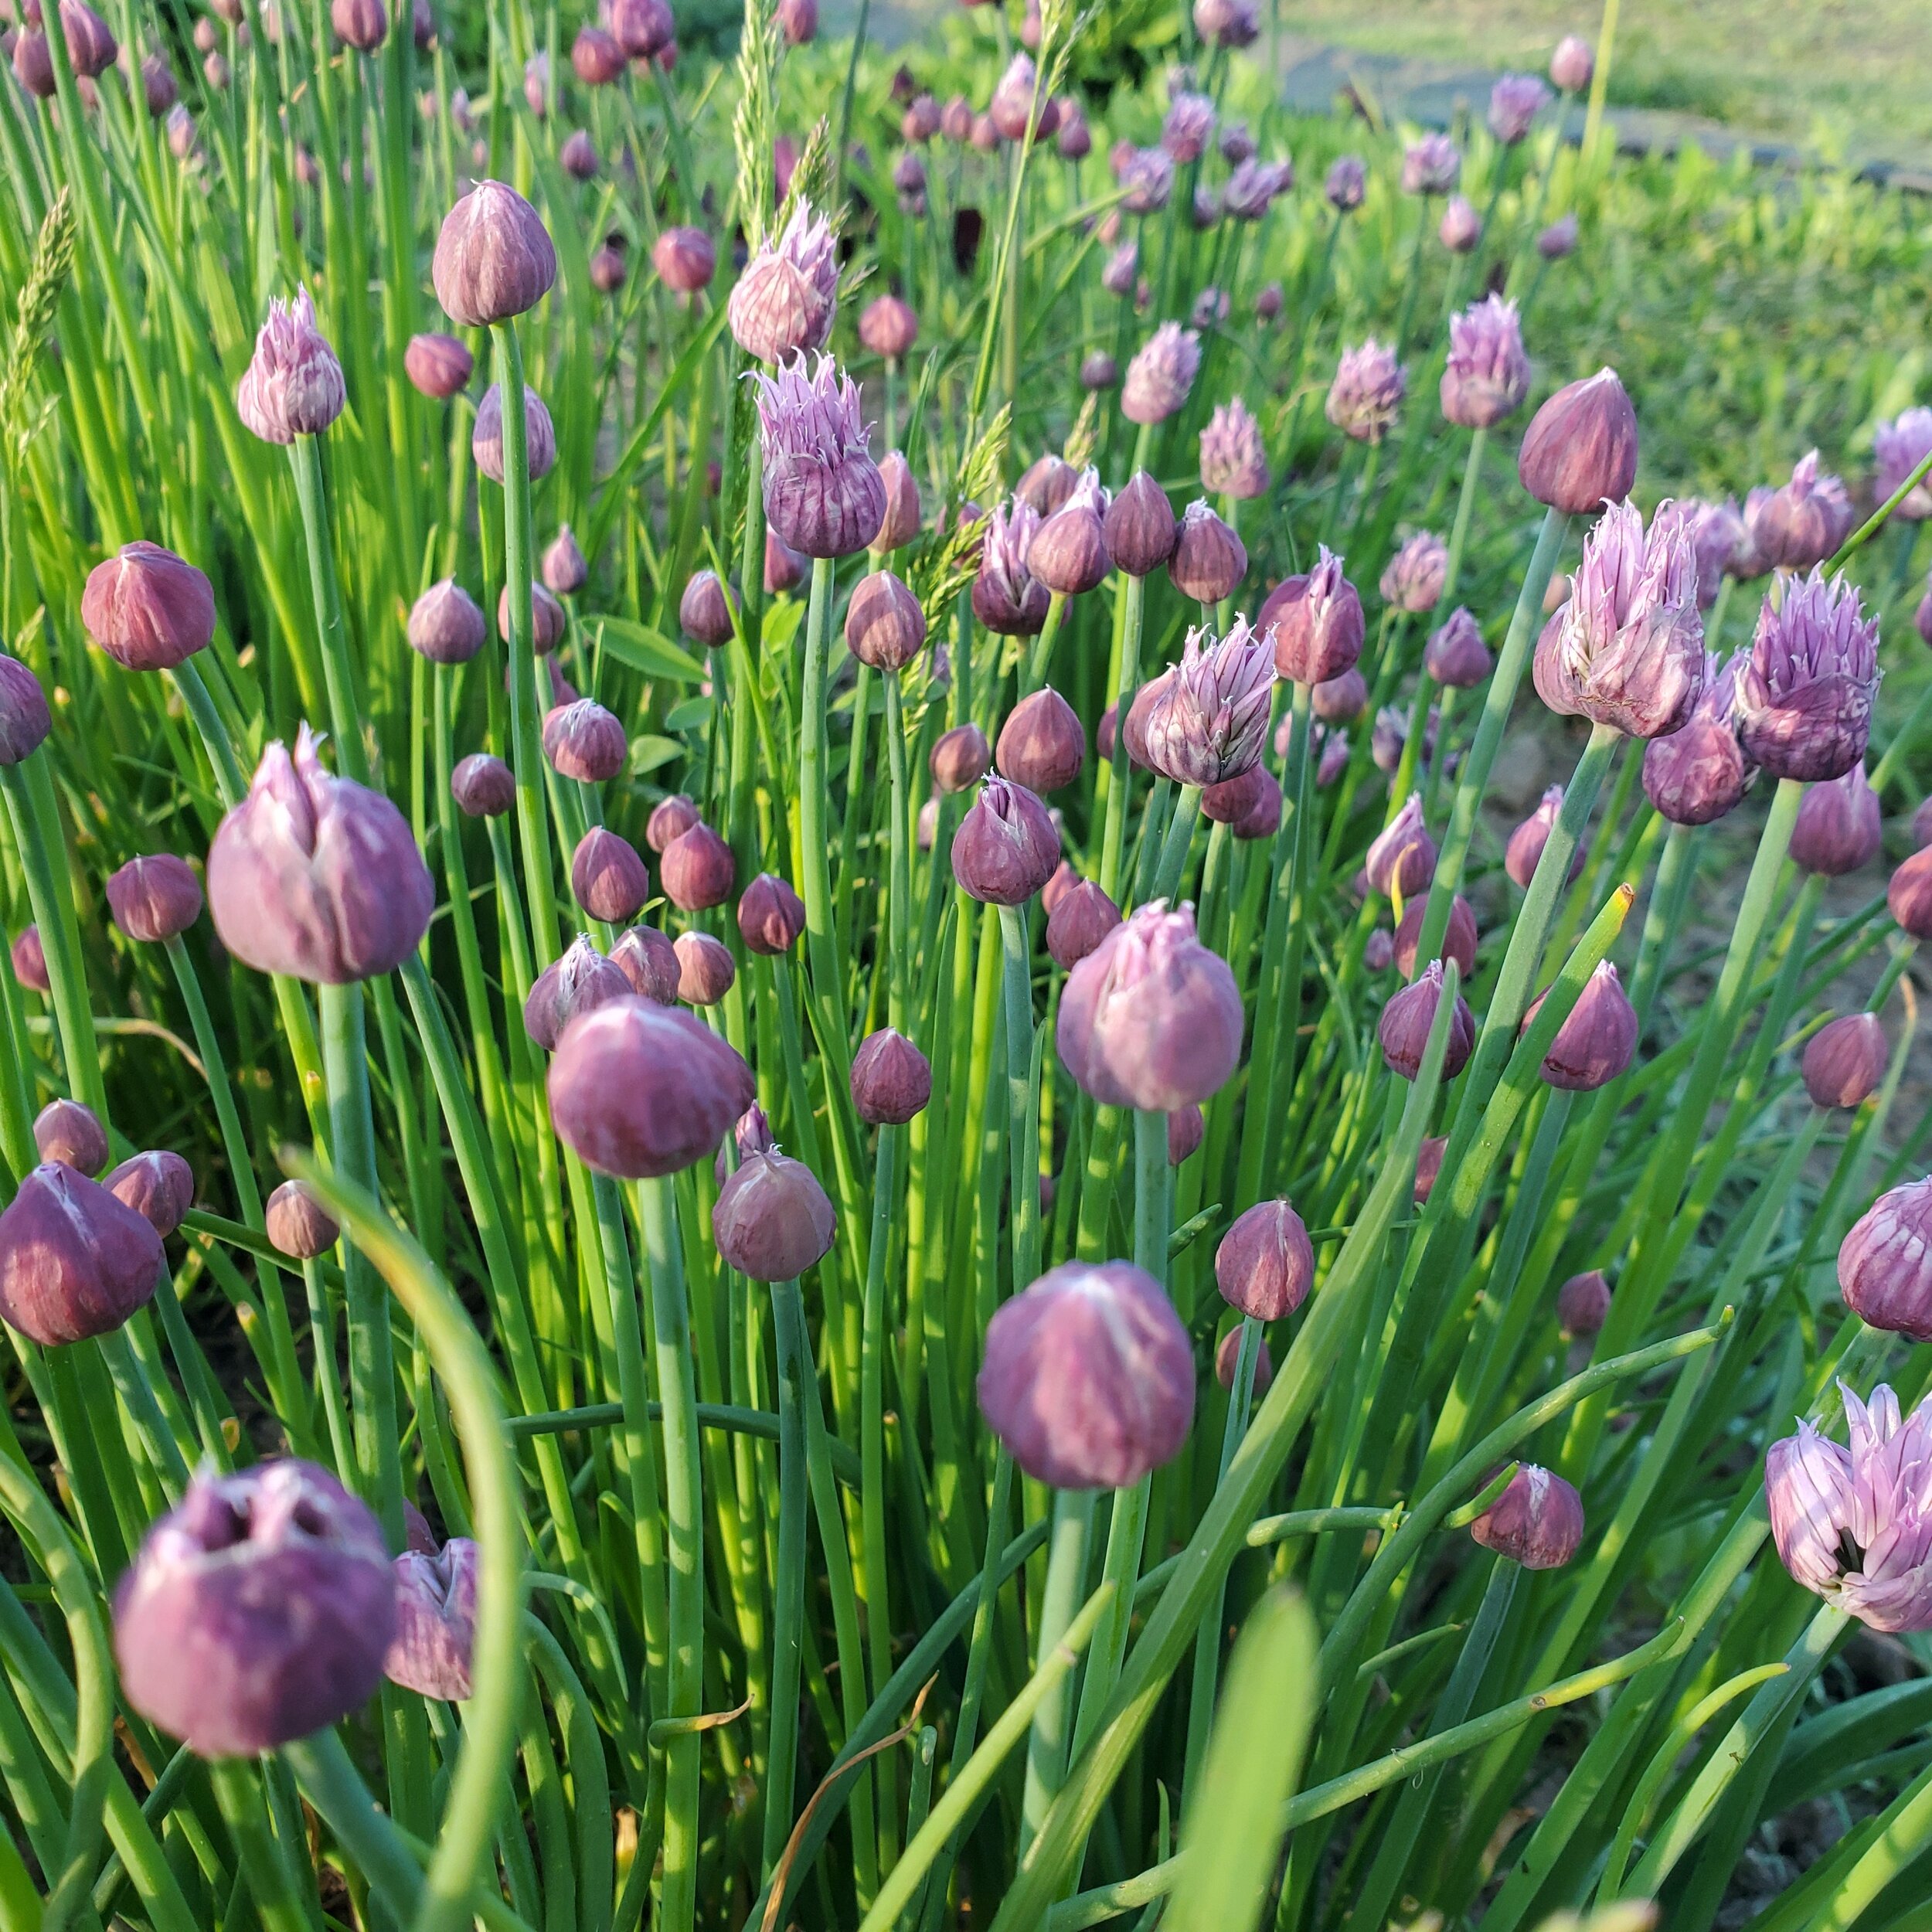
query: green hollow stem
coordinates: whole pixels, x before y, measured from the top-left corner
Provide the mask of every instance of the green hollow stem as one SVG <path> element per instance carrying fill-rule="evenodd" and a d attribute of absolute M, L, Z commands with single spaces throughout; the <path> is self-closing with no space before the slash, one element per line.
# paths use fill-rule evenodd
<path fill-rule="evenodd" d="M 1155 900 L 1173 903 L 1179 894 L 1186 874 L 1189 855 L 1199 815 L 1201 787 L 1184 784 L 1179 789 L 1157 867 L 1151 897 Z"/>
<path fill-rule="evenodd" d="M 1138 681 L 1146 597 L 1145 579 L 1131 575 L 1125 578 L 1121 594 L 1124 605 L 1119 676 L 1113 696 L 1117 708 L 1114 743 L 1111 755 L 1097 774 L 1096 810 L 1104 813 L 1099 880 L 1103 891 L 1117 905 L 1119 902 L 1130 780 L 1128 759 L 1123 726 Z"/>
<path fill-rule="evenodd" d="M 663 1717 L 674 1719 L 699 1716 L 702 1701 L 704 1589 L 702 1473 L 689 1315 L 672 1181 L 657 1178 L 638 1184 L 638 1217 L 644 1230 L 651 1287 L 665 1470 L 665 1500 L 668 1560 L 668 1658 Z M 673 1736 L 666 1748 L 661 1923 L 672 1932 L 689 1932 L 696 1917 L 701 1736 L 693 1732 Z"/>
<path fill-rule="evenodd" d="M 906 1129 L 889 1123 L 879 1128 L 872 1203 L 872 1224 L 862 1313 L 860 1431 L 862 1480 L 860 1495 L 861 1559 L 871 1681 L 882 1685 L 891 1675 L 891 1617 L 887 1536 L 885 1446 L 885 1366 L 889 1344 L 886 1332 L 887 1264 L 898 1192 L 898 1173 Z"/>
<path fill-rule="evenodd" d="M 1063 1490 L 1055 1493 L 1045 1587 L 1041 1602 L 1036 1655 L 1043 1665 L 1065 1638 L 1081 1599 L 1096 1495 L 1092 1490 Z M 1042 1696 L 1032 1713 L 1023 1797 L 1019 1844 L 1022 1855 L 1033 1840 L 1064 1780 L 1067 1765 L 1072 1685 L 1057 1679 L 1049 1693 Z"/>
<path fill-rule="evenodd" d="M 1008 1121 L 1013 1291 L 1016 1293 L 1032 1282 L 1039 1272 L 1037 1158 L 1031 1122 L 1031 1075 L 1035 1032 L 1025 908 L 1002 905 L 998 909 L 1002 939 L 1007 1060 Z"/>
<path fill-rule="evenodd" d="M 798 778 L 801 865 L 801 895 L 806 908 L 806 944 L 815 1032 L 828 1069 L 828 1087 L 833 1093 L 828 1124 L 835 1145 L 842 1141 L 841 1097 L 848 1093 L 850 1068 L 843 1004 L 844 977 L 838 958 L 829 869 L 826 680 L 834 600 L 834 562 L 821 557 L 814 560 L 806 621 L 806 634 L 800 689 Z"/>
<path fill-rule="evenodd" d="M 802 1632 L 805 1609 L 808 1481 L 804 1381 L 813 1371 L 805 1354 L 806 1340 L 796 1324 L 781 1318 L 773 1323 L 777 1349 L 780 1489 L 770 1675 L 771 1700 L 762 1832 L 761 1877 L 770 1882 L 794 1827 Z"/>
<path fill-rule="evenodd" d="M 343 622 L 339 586 L 336 578 L 318 437 L 298 434 L 289 445 L 289 457 L 300 509 L 309 570 L 313 614 L 321 651 L 337 757 L 344 775 L 366 785 L 370 777 L 359 721 L 366 713 L 357 696 Z"/>
<path fill-rule="evenodd" d="M 912 906 L 911 852 L 913 828 L 908 815 L 910 801 L 900 674 L 889 668 L 882 677 L 885 706 L 884 719 L 889 783 L 888 938 L 889 946 L 888 1015 L 891 1024 L 903 1031 L 909 1009 L 907 988 L 913 964 L 910 942 Z"/>

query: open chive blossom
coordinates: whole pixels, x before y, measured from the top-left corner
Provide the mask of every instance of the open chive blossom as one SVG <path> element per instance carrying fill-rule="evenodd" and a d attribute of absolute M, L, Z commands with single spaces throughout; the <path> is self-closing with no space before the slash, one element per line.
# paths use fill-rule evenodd
<path fill-rule="evenodd" d="M 770 526 L 791 547 L 813 558 L 837 558 L 865 549 L 879 532 L 886 509 L 884 484 L 870 452 L 858 387 L 828 355 L 820 355 L 809 373 L 801 353 L 770 375 L 755 376 L 763 446 L 763 492 Z"/>
<path fill-rule="evenodd" d="M 1519 408 L 1528 393 L 1532 371 L 1523 342 L 1517 304 L 1493 294 L 1451 318 L 1449 349 L 1438 388 L 1440 405 L 1445 420 L 1461 427 L 1486 430 L 1504 420 Z"/>
<path fill-rule="evenodd" d="M 1506 146 L 1517 145 L 1527 137 L 1538 115 L 1553 98 L 1549 89 L 1539 76 L 1505 73 L 1492 85 L 1486 117 L 1488 128 L 1498 141 Z"/>
<path fill-rule="evenodd" d="M 837 309 L 838 267 L 832 227 L 801 198 L 781 234 L 761 245 L 733 288 L 726 304 L 731 333 L 741 349 L 760 362 L 775 366 L 801 352 L 822 349 L 831 333 Z"/>
<path fill-rule="evenodd" d="M 1379 444 L 1392 426 L 1406 392 L 1406 375 L 1393 349 L 1370 337 L 1358 345 L 1343 350 L 1324 406 L 1328 421 L 1353 440 L 1371 444 Z"/>
<path fill-rule="evenodd" d="M 254 352 L 236 389 L 236 408 L 244 425 L 259 438 L 274 444 L 288 445 L 298 434 L 319 435 L 335 421 L 346 403 L 343 372 L 334 352 L 318 327 L 312 300 L 304 287 L 288 303 L 271 299 L 267 319 L 257 334 Z"/>
<path fill-rule="evenodd" d="M 1878 620 L 1866 619 L 1859 590 L 1839 577 L 1828 580 L 1815 569 L 1808 577 L 1787 583 L 1781 600 L 1765 600 L 1748 658 L 1740 667 L 1737 683 L 1738 733 L 1744 750 L 1771 776 L 1810 782 L 1840 777 L 1865 757 L 1880 673 L 1877 665 Z"/>
<path fill-rule="evenodd" d="M 1766 1458 L 1765 1494 L 1773 1536 L 1781 1560 L 1795 1581 L 1876 1631 L 1900 1632 L 1932 1628 L 1932 1398 L 1905 1416 L 1892 1389 L 1880 1383 L 1865 1403 L 1841 1383 L 1849 1429 L 1849 1447 L 1832 1441 L 1807 1419 L 1795 1435 L 1773 1443 Z"/>
<path fill-rule="evenodd" d="M 204 1757 L 251 1757 L 305 1736 L 357 1711 L 378 1688 L 396 1622 L 396 1583 L 380 1528 L 372 1512 L 322 1468 L 292 1459 L 267 1462 L 230 1476 L 197 1475 L 178 1508 L 155 1522 L 114 1596 L 114 1644 L 123 1690 L 134 1711 Z"/>
<path fill-rule="evenodd" d="M 1149 706 L 1141 727 L 1147 761 L 1155 770 L 1181 784 L 1201 787 L 1221 784 L 1254 768 L 1262 757 L 1267 740 L 1270 696 L 1275 678 L 1270 639 L 1255 635 L 1244 618 L 1237 617 L 1224 635 L 1217 639 L 1203 626 L 1189 628 L 1182 659 Z"/>
<path fill-rule="evenodd" d="M 1244 501 L 1266 495 L 1272 480 L 1259 425 L 1243 400 L 1237 396 L 1215 407 L 1199 437 L 1199 472 L 1203 490 Z"/>
<path fill-rule="evenodd" d="M 1162 323 L 1130 362 L 1122 387 L 1121 407 L 1126 418 L 1143 427 L 1162 423 L 1178 412 L 1185 403 L 1200 366 L 1201 352 L 1198 332 L 1171 320 Z"/>
<path fill-rule="evenodd" d="M 1404 152 L 1400 183 L 1405 193 L 1427 196 L 1446 195 L 1454 191 L 1460 179 L 1461 157 L 1452 139 L 1447 134 L 1432 131 L 1408 145 Z"/>
<path fill-rule="evenodd" d="M 1150 1274 L 1125 1260 L 1095 1265 L 1072 1262 L 1053 1270 L 999 1307 L 988 1325 L 977 1391 L 981 1413 L 1024 1473 L 1057 1489 L 1124 1488 L 1172 1460 L 1186 1439 L 1195 1406 L 1192 1346 L 1165 1291 Z"/>
<path fill-rule="evenodd" d="M 1879 423 L 1873 434 L 1874 495 L 1880 503 L 1888 502 L 1932 454 L 1932 408 L 1919 406 L 1906 410 L 1893 421 Z M 1932 518 L 1932 479 L 1921 477 L 1900 502 L 1893 515 L 1904 520 L 1916 521 Z"/>
<path fill-rule="evenodd" d="M 1003 635 L 1036 635 L 1044 624 L 1051 597 L 1048 586 L 1032 574 L 1028 560 L 1043 523 L 1039 513 L 1031 504 L 1017 496 L 994 510 L 985 520 L 977 573 L 971 590 L 971 606 L 977 618 L 989 630 Z"/>

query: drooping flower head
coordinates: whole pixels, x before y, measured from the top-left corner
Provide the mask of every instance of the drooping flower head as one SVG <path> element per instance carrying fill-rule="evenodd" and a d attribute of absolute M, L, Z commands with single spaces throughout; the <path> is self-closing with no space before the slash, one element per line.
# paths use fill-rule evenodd
<path fill-rule="evenodd" d="M 1253 633 L 1245 618 L 1239 617 L 1218 641 L 1203 626 L 1189 628 L 1182 659 L 1149 709 L 1141 727 L 1146 759 L 1152 769 L 1182 784 L 1203 787 L 1225 782 L 1257 766 L 1265 747 L 1271 689 L 1275 679 L 1271 638 Z"/>
<path fill-rule="evenodd" d="M 837 306 L 838 267 L 831 225 L 801 198 L 781 235 L 763 243 L 732 289 L 726 307 L 731 332 L 741 348 L 762 362 L 776 365 L 804 351 L 821 349 L 831 333 Z"/>
<path fill-rule="evenodd" d="M 1810 781 L 1838 777 L 1863 759 L 1879 675 L 1877 665 L 1878 620 L 1866 620 L 1857 587 L 1815 569 L 1808 577 L 1787 583 L 1780 607 L 1766 599 L 1753 644 L 1738 679 L 1737 706 L 1740 740 L 1747 752 L 1774 777 Z"/>
<path fill-rule="evenodd" d="M 1121 411 L 1131 420 L 1143 425 L 1160 423 L 1178 411 L 1185 404 L 1199 367 L 1201 352 L 1198 333 L 1171 320 L 1162 323 L 1129 363 L 1121 393 Z"/>
<path fill-rule="evenodd" d="M 345 389 L 341 364 L 317 325 L 313 304 L 307 289 L 301 289 L 290 304 L 271 299 L 267 319 L 258 332 L 253 355 L 236 389 L 236 408 L 246 427 L 264 440 L 286 446 L 298 434 L 320 434 L 333 423 L 345 404 Z"/>
<path fill-rule="evenodd" d="M 1466 428 L 1489 428 L 1505 420 L 1520 406 L 1529 389 L 1532 374 L 1515 303 L 1494 293 L 1451 318 L 1449 349 L 1440 385 L 1440 406 L 1447 420 Z"/>
<path fill-rule="evenodd" d="M 1678 731 L 1646 744 L 1641 776 L 1646 796 L 1664 817 L 1675 824 L 1695 825 L 1709 823 L 1726 815 L 1740 801 L 1757 768 L 1739 738 L 1736 719 L 1738 678 L 1747 657 L 1741 651 L 1722 664 L 1714 652 L 1705 654 L 1702 690 L 1689 719 Z"/>
<path fill-rule="evenodd" d="M 756 374 L 764 457 L 763 492 L 769 523 L 791 547 L 815 558 L 836 558 L 865 549 L 881 528 L 886 509 L 885 485 L 871 456 L 859 387 L 828 355 L 819 354 L 809 372 L 802 352 L 770 375 Z"/>
<path fill-rule="evenodd" d="M 1932 1400 L 1902 1417 L 1896 1394 L 1885 1384 L 1874 1388 L 1868 1404 L 1841 1383 L 1849 1428 L 1849 1448 L 1830 1440 L 1806 1419 L 1796 1434 L 1774 1443 L 1767 1455 L 1765 1486 L 1772 1533 L 1781 1560 L 1794 1580 L 1876 1630 L 1897 1632 L 1932 1628 Z"/>
<path fill-rule="evenodd" d="M 1546 627 L 1534 655 L 1534 680 L 1544 702 L 1560 714 L 1583 716 L 1634 736 L 1651 739 L 1668 736 L 1686 721 L 1702 687 L 1702 625 L 1696 601 L 1697 566 L 1685 520 L 1673 504 L 1662 505 L 1646 532 L 1641 512 L 1628 500 L 1611 505 L 1587 537 L 1571 597 Z"/>
<path fill-rule="evenodd" d="M 1420 195 L 1446 195 L 1454 192 L 1460 179 L 1461 158 L 1451 138 L 1445 133 L 1433 131 L 1409 145 L 1405 151 L 1400 182 L 1404 192 Z"/>
<path fill-rule="evenodd" d="M 1270 487 L 1270 476 L 1259 424 L 1241 397 L 1216 406 L 1200 436 L 1200 474 L 1203 489 L 1243 500 L 1264 496 Z"/>
<path fill-rule="evenodd" d="M 1505 145 L 1515 145 L 1526 137 L 1537 115 L 1551 99 L 1550 90 L 1539 77 L 1505 73 L 1492 86 L 1487 117 L 1489 129 L 1497 140 Z"/>
<path fill-rule="evenodd" d="M 1875 464 L 1874 495 L 1880 502 L 1887 502 L 1932 453 L 1932 408 L 1920 406 L 1907 410 L 1893 421 L 1879 423 L 1875 433 L 1873 449 Z M 1903 519 L 1921 520 L 1932 517 L 1932 477 L 1921 478 L 1901 501 L 1893 514 Z"/>
<path fill-rule="evenodd" d="M 1393 350 L 1371 336 L 1358 346 L 1343 350 L 1324 406 L 1328 420 L 1352 439 L 1372 444 L 1379 442 L 1392 423 L 1406 393 L 1406 373 Z"/>

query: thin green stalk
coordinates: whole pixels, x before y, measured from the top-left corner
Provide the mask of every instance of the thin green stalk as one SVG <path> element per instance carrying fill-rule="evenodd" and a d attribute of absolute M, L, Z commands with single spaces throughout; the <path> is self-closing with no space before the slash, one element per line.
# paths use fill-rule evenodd
<path fill-rule="evenodd" d="M 360 721 L 367 713 L 358 696 L 343 624 L 339 587 L 337 583 L 318 437 L 298 434 L 289 445 L 290 463 L 295 484 L 308 560 L 312 605 L 338 760 L 344 774 L 361 784 L 369 783 L 369 773 Z"/>
<path fill-rule="evenodd" d="M 791 1833 L 794 1821 L 801 1638 L 806 1590 L 807 1479 L 803 1382 L 813 1371 L 804 1348 L 806 1338 L 789 1320 L 774 1321 L 777 1355 L 780 1493 L 770 1675 L 771 1702 L 764 1804 L 761 1877 L 769 1883 Z M 873 1494 L 869 1483 L 862 1492 L 869 1504 Z"/>
<path fill-rule="evenodd" d="M 1082 1599 L 1096 1493 L 1090 1490 L 1064 1490 L 1055 1492 L 1046 1577 L 1035 1650 L 1039 1666 L 1044 1667 L 1067 1636 Z M 1073 1686 L 1057 1675 L 1032 1709 L 1019 1845 L 1022 1855 L 1036 1836 L 1066 1774 Z"/>

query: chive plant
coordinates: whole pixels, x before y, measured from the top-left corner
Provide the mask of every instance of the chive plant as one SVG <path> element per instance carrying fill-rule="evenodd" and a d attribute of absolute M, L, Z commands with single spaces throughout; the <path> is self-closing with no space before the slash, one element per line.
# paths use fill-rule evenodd
<path fill-rule="evenodd" d="M 1917 623 L 1932 411 L 1879 423 L 1869 492 L 1764 423 L 1779 476 L 1672 502 L 1645 454 L 1669 410 L 1558 327 L 1648 176 L 1565 139 L 1564 111 L 1606 77 L 1582 40 L 1497 87 L 1484 128 L 1369 139 L 1284 114 L 1259 77 L 1253 0 L 1196 0 L 1165 80 L 1095 75 L 1067 0 L 968 14 L 906 53 L 819 43 L 812 0 L 750 0 L 731 57 L 685 46 L 667 0 L 556 5 L 63 0 L 10 27 L 0 244 L 0 1306 L 12 1366 L 0 1454 L 0 1926 L 888 1930 L 1453 1923 L 1728 1925 L 1746 1849 L 1826 1812 L 1760 1923 L 1916 1925 L 1927 1872 L 1932 1195 L 1912 1060 L 1932 864 L 1908 787 L 1929 704 L 1878 702 Z M 1540 752 L 1573 768 L 1536 804 L 1516 774 Z"/>

